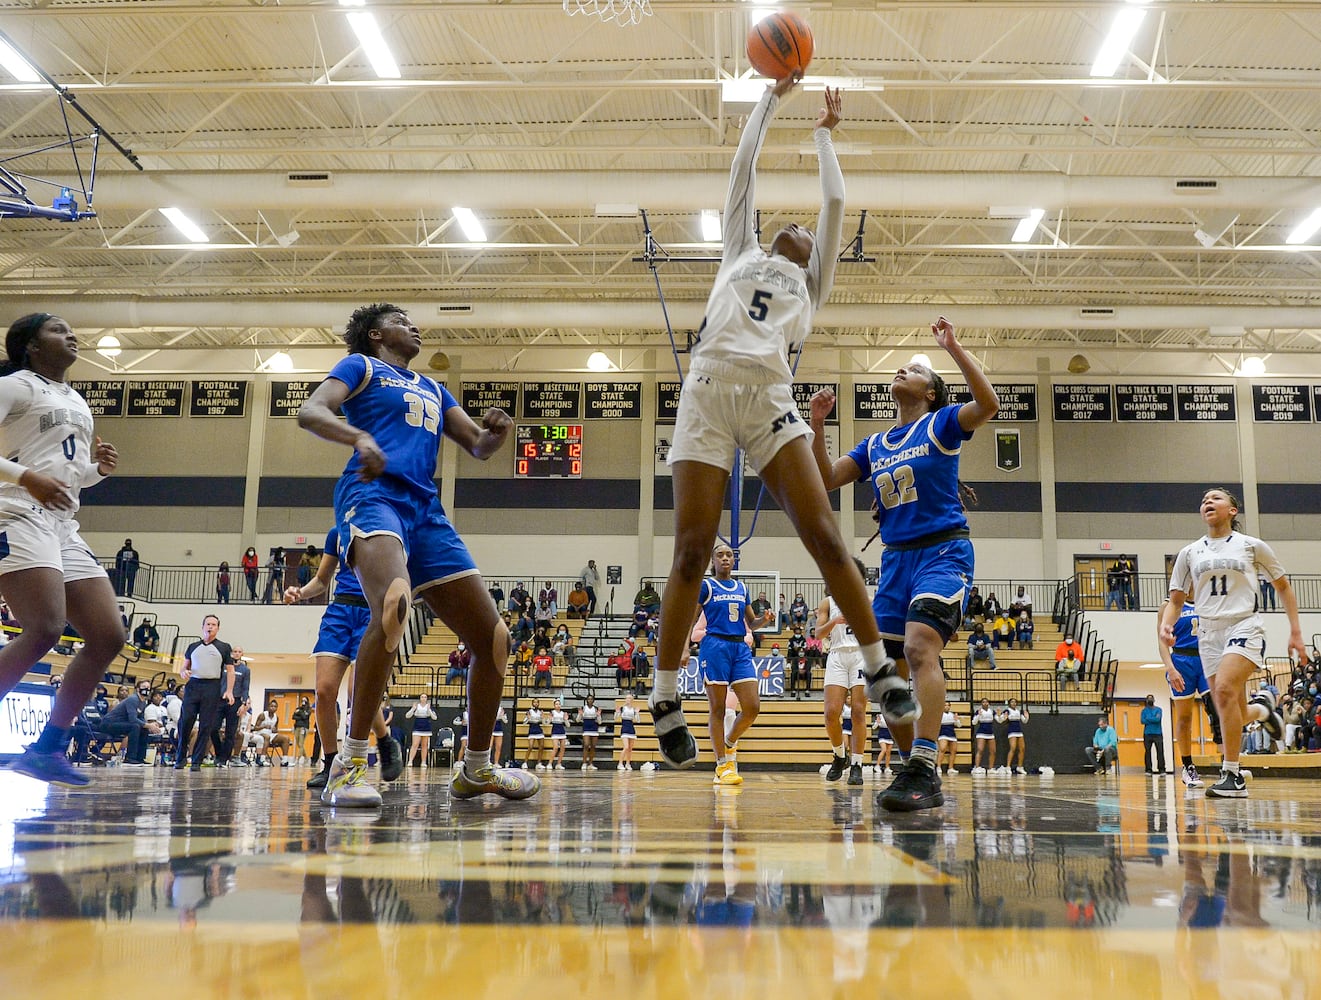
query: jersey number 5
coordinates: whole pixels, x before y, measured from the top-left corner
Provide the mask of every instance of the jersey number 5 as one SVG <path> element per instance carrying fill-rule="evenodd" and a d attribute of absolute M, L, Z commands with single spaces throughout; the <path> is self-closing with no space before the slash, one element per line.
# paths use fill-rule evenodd
<path fill-rule="evenodd" d="M 890 472 L 884 472 L 876 479 L 876 486 L 881 505 L 887 509 L 892 509 L 898 506 L 916 501 L 918 496 L 911 467 L 901 466 Z"/>
<path fill-rule="evenodd" d="M 764 290 L 756 290 L 753 295 L 748 313 L 750 317 L 759 322 L 764 321 L 768 315 L 769 305 L 773 297 L 771 292 Z"/>
<path fill-rule="evenodd" d="M 416 427 L 424 427 L 429 433 L 435 433 L 439 425 L 440 417 L 440 408 L 435 402 L 410 392 L 404 394 L 403 398 L 409 407 L 405 417 L 406 424 Z"/>

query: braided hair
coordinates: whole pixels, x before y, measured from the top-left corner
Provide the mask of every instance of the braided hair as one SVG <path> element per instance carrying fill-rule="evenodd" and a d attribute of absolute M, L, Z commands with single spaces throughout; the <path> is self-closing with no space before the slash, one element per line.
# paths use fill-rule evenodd
<path fill-rule="evenodd" d="M 5 340 L 7 360 L 0 365 L 0 376 L 11 374 L 28 367 L 27 353 L 31 342 L 35 339 L 46 322 L 52 318 L 52 314 L 41 312 L 26 315 L 16 320 L 10 325 Z"/>

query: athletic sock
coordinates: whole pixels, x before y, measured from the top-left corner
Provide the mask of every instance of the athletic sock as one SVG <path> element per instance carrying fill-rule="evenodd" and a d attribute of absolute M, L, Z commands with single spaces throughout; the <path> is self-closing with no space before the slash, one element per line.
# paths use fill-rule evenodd
<path fill-rule="evenodd" d="M 728 761 L 728 757 L 723 755 L 718 757 L 716 762 L 718 766 L 725 765 Z"/>
<path fill-rule="evenodd" d="M 919 762 L 934 771 L 937 755 L 937 746 L 935 742 L 926 739 L 918 738 L 913 741 L 910 759 L 914 762 Z"/>
<path fill-rule="evenodd" d="M 356 739 L 347 737 L 339 753 L 340 758 L 347 763 L 355 758 L 367 759 L 369 739 Z"/>
<path fill-rule="evenodd" d="M 1240 762 L 1236 760 L 1232 762 L 1225 759 L 1222 763 L 1222 772 L 1226 772 L 1236 774 L 1240 773 Z"/>
<path fill-rule="evenodd" d="M 1191 755 L 1182 755 L 1181 760 L 1182 766 L 1186 768 L 1193 766 L 1193 760 Z"/>
<path fill-rule="evenodd" d="M 473 775 L 491 764 L 491 748 L 484 751 L 475 751 L 470 748 L 465 754 L 463 765 L 465 773 Z"/>
<path fill-rule="evenodd" d="M 850 762 L 852 766 L 865 765 L 866 761 L 865 754 L 854 753 L 851 756 Z"/>
<path fill-rule="evenodd" d="M 860 644 L 859 649 L 865 664 L 869 668 L 866 673 L 871 674 L 889 659 L 885 651 L 883 639 L 869 644 Z"/>
<path fill-rule="evenodd" d="M 677 701 L 677 684 L 678 670 L 656 670 L 653 692 L 656 702 Z"/>
<path fill-rule="evenodd" d="M 832 747 L 833 753 L 835 757 L 844 757 L 846 754 L 846 745 L 842 743 L 839 745 Z"/>
<path fill-rule="evenodd" d="M 34 747 L 36 751 L 42 753 L 63 752 L 67 750 L 72 737 L 72 728 L 61 728 L 48 723 L 41 733 Z"/>

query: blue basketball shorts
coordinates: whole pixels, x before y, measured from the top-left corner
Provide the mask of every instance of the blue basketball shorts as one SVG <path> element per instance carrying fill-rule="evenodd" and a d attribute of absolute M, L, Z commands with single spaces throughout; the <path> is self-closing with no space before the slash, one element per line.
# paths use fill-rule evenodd
<path fill-rule="evenodd" d="M 1172 700 L 1177 701 L 1195 697 L 1200 697 L 1209 691 L 1209 684 L 1204 672 L 1200 656 L 1181 654 L 1171 652 L 1171 660 L 1175 669 L 1184 680 L 1184 690 L 1176 693 L 1171 686 Z"/>
<path fill-rule="evenodd" d="M 882 555 L 878 588 L 873 600 L 873 610 L 882 638 L 902 641 L 907 620 L 923 621 L 943 633 L 945 629 L 929 616 L 921 614 L 919 601 L 931 601 L 957 605 L 961 613 L 969 581 L 973 578 L 974 554 L 971 540 L 964 538 L 956 538 L 915 550 L 887 549 Z M 946 641 L 952 636 L 943 634 Z"/>
<path fill-rule="evenodd" d="M 321 620 L 313 656 L 327 656 L 337 658 L 349 663 L 356 659 L 358 648 L 370 622 L 370 612 L 368 608 L 331 603 L 326 608 Z"/>
<path fill-rule="evenodd" d="M 352 544 L 355 539 L 385 535 L 396 537 L 404 548 L 410 580 L 414 595 L 440 584 L 478 573 L 474 560 L 448 518 L 435 495 L 411 494 L 379 481 L 361 483 L 348 478 L 340 480 L 335 493 L 335 513 L 340 532 L 341 551 L 348 553 L 352 565 Z"/>
<path fill-rule="evenodd" d="M 751 680 L 756 682 L 756 671 L 751 651 L 745 642 L 725 640 L 707 636 L 699 645 L 699 667 L 705 683 L 725 685 Z"/>

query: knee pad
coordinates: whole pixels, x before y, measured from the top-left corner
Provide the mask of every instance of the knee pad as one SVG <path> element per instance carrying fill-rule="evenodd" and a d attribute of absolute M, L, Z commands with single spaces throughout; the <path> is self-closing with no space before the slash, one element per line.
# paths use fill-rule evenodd
<path fill-rule="evenodd" d="M 411 604 L 411 588 L 408 581 L 397 577 L 388 587 L 382 605 L 381 617 L 386 651 L 391 653 L 395 652 L 400 644 L 408 617 L 409 608 Z"/>
<path fill-rule="evenodd" d="M 915 600 L 910 604 L 907 616 L 908 620 L 920 622 L 936 630 L 946 644 L 955 635 L 962 621 L 962 610 L 959 602 L 948 602 L 932 597 L 923 597 Z"/>
<path fill-rule="evenodd" d="M 1208 691 L 1203 696 L 1203 703 L 1209 719 L 1215 744 L 1219 746 L 1223 745 L 1223 739 L 1220 720 L 1217 710 L 1214 703 L 1212 692 Z"/>

